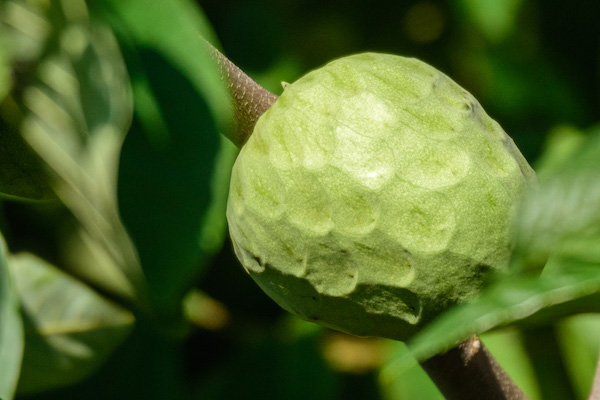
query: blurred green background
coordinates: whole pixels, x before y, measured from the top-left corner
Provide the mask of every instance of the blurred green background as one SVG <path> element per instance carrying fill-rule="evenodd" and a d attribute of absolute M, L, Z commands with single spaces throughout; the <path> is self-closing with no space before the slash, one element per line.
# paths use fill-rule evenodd
<path fill-rule="evenodd" d="M 511 0 L 394 1 L 209 0 L 198 2 L 180 0 L 38 1 L 2 0 L 0 141 L 1 229 L 9 248 L 8 265 L 25 277 L 13 277 L 24 310 L 25 352 L 17 399 L 328 399 L 441 399 L 441 395 L 417 365 L 396 366 L 393 380 L 380 379 L 380 369 L 405 351 L 404 344 L 378 339 L 360 339 L 318 327 L 286 314 L 260 290 L 238 264 L 227 236 L 224 216 L 228 177 L 237 150 L 218 133 L 231 126 L 224 91 L 199 39 L 202 35 L 221 48 L 230 59 L 266 88 L 279 95 L 282 81 L 289 82 L 337 57 L 363 51 L 378 51 L 420 58 L 446 73 L 474 95 L 488 113 L 502 125 L 534 167 L 549 138 L 569 132 L 579 135 L 598 122 L 600 105 L 600 2 L 593 0 L 566 2 Z M 530 398 L 587 398 L 597 357 L 600 318 L 584 315 L 526 332 L 511 327 L 484 335 L 484 341 Z M 64 278 L 30 255 L 34 254 L 84 283 L 94 312 L 69 309 L 70 300 L 61 298 L 63 308 L 49 313 L 38 304 L 51 304 L 75 284 L 62 281 L 43 299 L 22 289 L 33 286 L 27 267 L 44 269 L 53 283 Z M 85 321 L 71 331 L 52 333 L 41 321 L 72 323 Z"/>

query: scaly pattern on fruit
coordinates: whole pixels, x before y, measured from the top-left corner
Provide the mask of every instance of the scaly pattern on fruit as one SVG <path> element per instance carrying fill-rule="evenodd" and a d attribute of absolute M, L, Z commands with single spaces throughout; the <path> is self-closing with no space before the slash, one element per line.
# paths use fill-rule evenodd
<path fill-rule="evenodd" d="M 474 97 L 438 70 L 416 59 L 373 53 L 366 53 L 338 59 L 286 86 L 283 93 L 259 120 L 250 139 L 242 149 L 233 170 L 227 213 L 231 235 L 238 258 L 257 284 L 283 308 L 305 319 L 354 334 L 405 340 L 444 310 L 477 294 L 489 273 L 507 267 L 510 254 L 510 219 L 524 189 L 536 180 L 534 173 L 508 135 L 482 108 Z"/>

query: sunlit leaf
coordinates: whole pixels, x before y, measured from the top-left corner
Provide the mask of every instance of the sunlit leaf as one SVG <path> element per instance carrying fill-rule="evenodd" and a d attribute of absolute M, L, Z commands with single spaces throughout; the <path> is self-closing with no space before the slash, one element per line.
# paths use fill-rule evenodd
<path fill-rule="evenodd" d="M 120 274 L 130 287 L 129 297 L 144 297 L 144 283 L 136 252 L 120 220 L 116 198 L 117 174 L 120 149 L 131 119 L 132 103 L 126 70 L 116 41 L 111 31 L 102 23 L 90 19 L 84 0 L 66 0 L 48 3 L 47 23 L 50 27 L 45 51 L 36 65 L 35 78 L 22 92 L 21 100 L 26 110 L 21 129 L 21 134 L 47 165 L 52 174 L 52 186 L 57 195 L 78 219 L 82 228 L 93 242 L 112 262 L 113 275 Z M 118 293 L 126 284 L 108 288 Z M 27 26 L 15 26 L 26 32 Z"/>
<path fill-rule="evenodd" d="M 517 216 L 515 226 L 517 241 L 516 252 L 526 268 L 538 268 L 542 266 L 545 259 L 552 255 L 600 265 L 600 189 L 600 130 L 596 130 L 585 140 L 580 140 L 572 146 L 573 150 L 568 154 L 550 149 L 547 153 L 555 155 L 551 158 L 547 157 L 544 161 L 545 168 L 539 174 L 541 183 L 539 189 L 532 191 L 525 199 Z M 561 147 L 563 142 L 559 141 L 555 145 Z"/>
<path fill-rule="evenodd" d="M 34 393 L 74 383 L 87 376 L 98 368 L 106 358 L 127 336 L 131 330 L 134 320 L 132 314 L 104 298 L 90 288 L 44 261 L 28 253 L 22 253 L 11 258 L 10 267 L 16 283 L 25 324 L 26 344 L 18 389 L 19 393 Z"/>
<path fill-rule="evenodd" d="M 119 181 L 119 202 L 124 221 L 135 243 L 156 304 L 166 314 L 179 310 L 182 297 L 206 264 L 208 257 L 219 249 L 226 233 L 225 208 L 230 172 L 237 150 L 218 134 L 230 117 L 226 88 L 221 84 L 218 71 L 201 37 L 212 37 L 210 29 L 197 5 L 189 1 L 156 0 L 145 2 L 115 0 L 106 3 L 107 14 L 120 38 L 132 80 L 135 103 L 134 123 L 125 142 L 121 158 Z"/>
<path fill-rule="evenodd" d="M 45 39 L 45 31 L 36 31 L 36 22 L 40 19 L 35 13 L 36 9 L 35 4 L 29 3 L 8 1 L 0 5 L 0 115 L 2 119 L 0 123 L 0 197 L 36 200 L 54 198 L 54 194 L 50 188 L 45 174 L 38 158 L 20 136 L 17 127 L 19 110 L 12 100 L 6 97 L 13 85 L 11 65 L 15 63 L 23 63 L 31 60 L 33 56 L 39 53 L 39 45 Z M 38 42 L 38 48 L 28 48 L 27 34 L 15 28 L 21 21 L 30 29 L 30 34 L 38 33 L 37 42 L 29 39 L 29 43 Z"/>
<path fill-rule="evenodd" d="M 97 240 L 87 231 L 81 227 L 74 227 L 66 234 L 61 242 L 65 263 L 68 267 L 70 272 L 76 276 L 95 286 L 103 288 L 108 288 L 114 294 L 122 298 L 127 298 L 135 291 L 129 280 L 123 278 L 122 270 L 115 268 L 114 258 L 103 244 Z"/>
<path fill-rule="evenodd" d="M 0 374 L 0 398 L 12 399 L 14 394 L 19 376 L 24 343 L 23 338 L 23 331 L 21 319 L 18 308 L 18 302 L 17 298 L 7 264 L 7 256 L 6 247 L 2 236 L 0 236 L 0 366 L 2 366 L 2 371 Z"/>
<path fill-rule="evenodd" d="M 22 64 L 27 64 L 35 61 L 39 56 L 43 50 L 47 38 L 51 29 L 51 25 L 47 19 L 46 15 L 48 7 L 48 3 L 42 0 L 32 0 L 28 1 L 16 0 L 4 0 L 0 5 L 0 21 L 2 25 L 3 44 L 7 52 L 8 58 L 12 61 Z"/>
<path fill-rule="evenodd" d="M 542 277 L 527 275 L 505 280 L 488 288 L 474 301 L 451 309 L 428 326 L 410 341 L 409 345 L 414 355 L 421 360 L 447 350 L 472 335 L 517 321 L 532 323 L 564 316 L 571 313 L 600 312 L 600 268 L 573 268 L 572 270 L 543 275 Z"/>

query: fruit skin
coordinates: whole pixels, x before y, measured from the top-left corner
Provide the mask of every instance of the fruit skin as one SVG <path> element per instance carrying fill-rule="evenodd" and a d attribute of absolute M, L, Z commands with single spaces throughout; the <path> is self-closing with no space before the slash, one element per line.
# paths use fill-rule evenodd
<path fill-rule="evenodd" d="M 233 168 L 227 212 L 230 233 L 238 259 L 259 286 L 283 308 L 308 320 L 352 334 L 406 340 L 424 325 L 449 307 L 476 295 L 490 271 L 506 268 L 511 251 L 509 221 L 524 189 L 536 180 L 534 172 L 502 128 L 486 114 L 474 97 L 438 70 L 416 59 L 371 52 L 338 59 L 290 84 L 272 107 L 260 118 L 247 144 L 243 147 Z"/>

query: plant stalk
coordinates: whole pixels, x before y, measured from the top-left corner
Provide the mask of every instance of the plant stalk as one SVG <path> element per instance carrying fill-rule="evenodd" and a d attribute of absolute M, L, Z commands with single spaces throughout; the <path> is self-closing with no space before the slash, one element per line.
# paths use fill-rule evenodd
<path fill-rule="evenodd" d="M 508 375 L 482 343 L 478 337 L 474 336 L 446 353 L 436 355 L 420 364 L 447 400 L 523 400 L 528 398 Z"/>
<path fill-rule="evenodd" d="M 231 133 L 228 137 L 239 149 L 244 145 L 251 135 L 258 119 L 277 99 L 278 97 L 261 86 L 234 64 L 210 43 L 206 42 L 207 46 L 218 65 L 221 73 L 222 78 L 230 91 L 233 102 L 236 125 L 235 132 Z"/>

